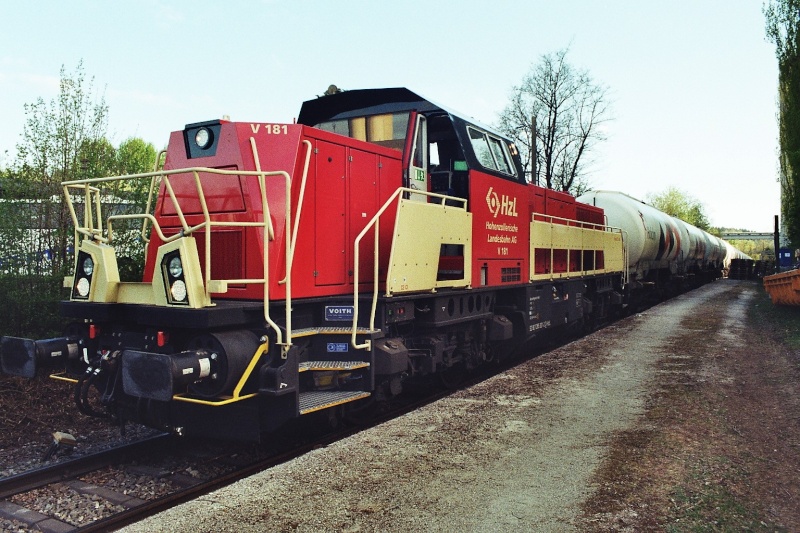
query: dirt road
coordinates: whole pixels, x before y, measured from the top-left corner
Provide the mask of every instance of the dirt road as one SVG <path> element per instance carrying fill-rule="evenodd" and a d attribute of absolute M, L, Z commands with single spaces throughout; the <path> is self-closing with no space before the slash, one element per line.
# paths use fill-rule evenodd
<path fill-rule="evenodd" d="M 750 530 L 799 530 L 800 412 L 797 353 L 774 339 L 777 332 L 750 312 L 756 303 L 767 306 L 754 283 L 723 280 L 689 293 L 521 365 L 501 375 L 414 412 L 126 529 L 131 532 L 170 531 L 631 531 Z"/>

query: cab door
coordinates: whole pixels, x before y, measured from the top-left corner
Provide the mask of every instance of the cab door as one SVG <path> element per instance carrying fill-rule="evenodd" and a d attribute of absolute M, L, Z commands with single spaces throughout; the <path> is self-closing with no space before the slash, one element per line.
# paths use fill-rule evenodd
<path fill-rule="evenodd" d="M 407 187 L 411 189 L 429 192 L 428 177 L 428 152 L 427 129 L 426 116 L 419 114 L 415 114 L 414 119 L 414 125 L 412 141 L 408 160 Z M 415 201 L 427 202 L 428 196 L 424 194 L 419 194 L 411 193 L 408 198 Z"/>

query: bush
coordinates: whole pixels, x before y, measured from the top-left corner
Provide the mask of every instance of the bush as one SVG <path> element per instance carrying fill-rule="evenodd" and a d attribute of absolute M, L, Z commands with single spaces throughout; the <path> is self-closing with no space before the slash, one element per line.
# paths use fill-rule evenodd
<path fill-rule="evenodd" d="M 3 305 L 0 305 L 0 334 L 5 335 L 38 339 L 61 335 L 64 325 L 64 320 L 59 316 L 58 302 L 65 298 L 62 285 L 63 278 L 45 276 L 0 274 L 0 294 L 4 295 Z"/>

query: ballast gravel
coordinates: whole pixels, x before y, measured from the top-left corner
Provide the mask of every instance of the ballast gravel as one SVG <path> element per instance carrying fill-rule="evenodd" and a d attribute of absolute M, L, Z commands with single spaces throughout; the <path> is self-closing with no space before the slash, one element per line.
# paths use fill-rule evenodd
<path fill-rule="evenodd" d="M 735 282 L 719 281 L 683 295 L 522 364 L 502 374 L 415 411 L 123 529 L 129 533 L 171 532 L 314 531 L 538 531 L 579 531 L 581 505 L 596 490 L 590 480 L 607 450 L 609 436 L 638 422 L 669 338 L 676 335 L 682 319 L 702 312 L 704 303 L 735 287 Z M 719 337 L 715 342 L 738 342 Z"/>

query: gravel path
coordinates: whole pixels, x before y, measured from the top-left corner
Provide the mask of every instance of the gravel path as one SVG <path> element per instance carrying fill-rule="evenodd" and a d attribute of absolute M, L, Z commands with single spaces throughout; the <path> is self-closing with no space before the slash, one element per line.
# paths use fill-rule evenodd
<path fill-rule="evenodd" d="M 582 505 L 595 490 L 590 481 L 605 453 L 610 435 L 639 423 L 659 362 L 669 351 L 664 348 L 678 335 L 682 318 L 702 312 L 704 303 L 735 287 L 729 282 L 717 282 L 679 297 L 521 365 L 505 373 L 400 418 L 354 436 L 125 529 L 129 532 L 174 531 L 210 532 L 249 531 L 578 531 Z"/>

